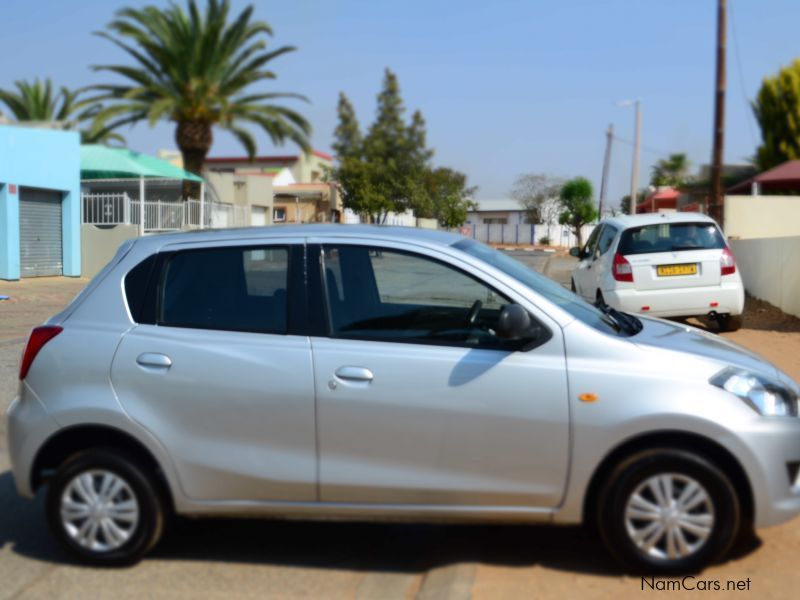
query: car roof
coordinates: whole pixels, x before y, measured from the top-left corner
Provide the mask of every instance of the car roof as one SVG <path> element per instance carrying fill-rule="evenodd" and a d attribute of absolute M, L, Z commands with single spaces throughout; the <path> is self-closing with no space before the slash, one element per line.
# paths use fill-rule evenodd
<path fill-rule="evenodd" d="M 692 212 L 672 212 L 670 213 L 650 213 L 635 215 L 625 215 L 603 219 L 600 224 L 606 223 L 622 229 L 665 223 L 716 223 L 713 219 L 705 214 Z"/>
<path fill-rule="evenodd" d="M 333 236 L 339 238 L 372 238 L 386 240 L 398 240 L 418 242 L 436 245 L 450 245 L 464 237 L 459 234 L 441 230 L 394 226 L 343 224 L 298 224 L 296 225 L 274 225 L 270 226 L 196 230 L 156 234 L 136 238 L 135 245 L 140 250 L 155 250 L 169 244 L 179 244 L 205 242 L 234 241 L 244 239 L 262 238 L 266 240 L 293 237 L 314 237 Z"/>

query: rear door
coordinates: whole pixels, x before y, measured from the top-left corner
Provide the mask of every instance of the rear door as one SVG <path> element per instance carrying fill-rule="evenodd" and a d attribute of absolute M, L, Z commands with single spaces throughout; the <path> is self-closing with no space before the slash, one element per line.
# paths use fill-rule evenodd
<path fill-rule="evenodd" d="M 214 501 L 316 501 L 316 448 L 313 370 L 309 338 L 293 331 L 304 301 L 304 261 L 302 240 L 282 240 L 273 244 L 259 243 L 182 248 L 161 255 L 147 294 L 154 297 L 151 316 L 147 314 L 150 301 L 146 301 L 140 315 L 133 315 L 138 324 L 124 336 L 114 358 L 111 375 L 114 388 L 125 411 L 157 437 L 172 457 L 184 493 L 191 499 Z"/>
<path fill-rule="evenodd" d="M 647 225 L 626 230 L 621 236 L 618 250 L 630 263 L 633 269 L 634 287 L 639 290 L 651 290 L 715 286 L 721 283 L 721 258 L 725 243 L 724 239 L 715 224 L 707 222 L 663 223 Z"/>

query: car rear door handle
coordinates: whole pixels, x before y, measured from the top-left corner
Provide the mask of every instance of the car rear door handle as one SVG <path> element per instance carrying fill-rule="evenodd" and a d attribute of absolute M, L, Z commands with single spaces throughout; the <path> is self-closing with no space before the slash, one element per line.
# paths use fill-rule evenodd
<path fill-rule="evenodd" d="M 341 366 L 335 373 L 336 377 L 342 380 L 349 381 L 356 381 L 369 382 L 373 380 L 374 374 L 368 369 L 363 367 L 349 366 Z"/>
<path fill-rule="evenodd" d="M 171 359 L 167 356 L 159 353 L 151 353 L 147 352 L 139 355 L 136 360 L 139 365 L 144 367 L 168 369 L 171 367 L 172 363 Z"/>

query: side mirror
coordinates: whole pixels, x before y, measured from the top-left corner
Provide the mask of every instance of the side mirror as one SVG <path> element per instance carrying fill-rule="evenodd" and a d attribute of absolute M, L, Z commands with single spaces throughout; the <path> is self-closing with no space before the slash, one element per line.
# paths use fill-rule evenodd
<path fill-rule="evenodd" d="M 569 251 L 569 255 L 577 258 L 581 258 L 582 257 L 582 253 L 581 248 L 577 247 L 571 247 Z"/>
<path fill-rule="evenodd" d="M 532 323 L 529 313 L 521 306 L 517 304 L 511 304 L 503 307 L 500 313 L 496 330 L 496 334 L 500 339 L 511 340 L 519 340 L 529 336 Z"/>

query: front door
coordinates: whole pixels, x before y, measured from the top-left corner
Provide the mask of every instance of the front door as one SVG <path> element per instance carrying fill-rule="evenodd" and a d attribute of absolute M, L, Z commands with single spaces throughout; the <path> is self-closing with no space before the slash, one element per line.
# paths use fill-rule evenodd
<path fill-rule="evenodd" d="M 160 296 L 152 323 L 140 323 L 125 335 L 114 358 L 111 377 L 124 411 L 158 437 L 173 459 L 184 494 L 197 500 L 286 501 L 316 501 L 316 456 L 314 390 L 310 342 L 307 336 L 293 335 L 288 329 L 287 310 L 296 291 L 289 283 L 290 258 L 299 252 L 302 269 L 302 246 L 289 243 L 273 246 L 227 246 L 177 251 L 166 256 L 160 275 Z"/>
<path fill-rule="evenodd" d="M 593 269 L 596 256 L 597 247 L 602 227 L 600 226 L 594 228 L 587 242 L 583 248 L 581 258 L 577 266 L 572 275 L 578 295 L 591 302 L 596 300 L 596 291 L 598 288 L 596 269 Z"/>
<path fill-rule="evenodd" d="M 312 338 L 317 396 L 320 461 L 320 493 L 322 501 L 391 504 L 554 507 L 563 496 L 568 464 L 568 408 L 564 348 L 560 330 L 552 323 L 541 323 L 538 347 L 522 352 L 496 337 L 492 331 L 502 306 L 512 301 L 505 293 L 449 263 L 447 258 L 371 245 L 324 245 L 322 261 L 330 317 L 331 335 Z"/>

